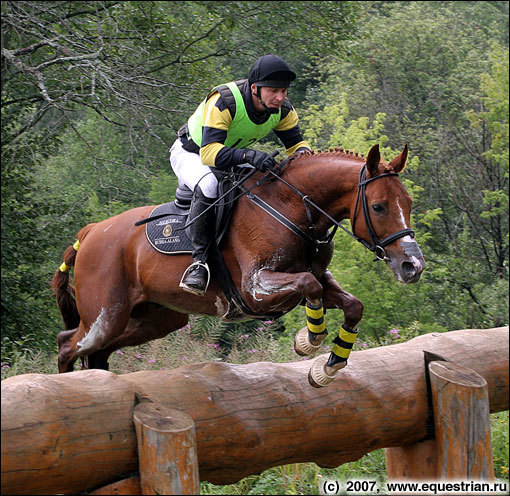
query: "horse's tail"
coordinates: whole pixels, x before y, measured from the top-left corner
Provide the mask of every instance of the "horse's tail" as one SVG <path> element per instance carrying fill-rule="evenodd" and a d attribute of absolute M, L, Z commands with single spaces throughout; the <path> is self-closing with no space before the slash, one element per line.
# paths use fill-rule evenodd
<path fill-rule="evenodd" d="M 78 232 L 77 236 L 78 240 L 72 245 L 66 248 L 63 255 L 64 261 L 57 270 L 51 281 L 51 285 L 56 295 L 58 305 L 64 321 L 66 329 L 70 330 L 78 327 L 80 320 L 75 298 L 75 290 L 73 286 L 69 284 L 70 278 L 70 270 L 74 265 L 77 252 L 81 243 L 91 229 L 95 224 L 92 223 L 87 225 Z"/>

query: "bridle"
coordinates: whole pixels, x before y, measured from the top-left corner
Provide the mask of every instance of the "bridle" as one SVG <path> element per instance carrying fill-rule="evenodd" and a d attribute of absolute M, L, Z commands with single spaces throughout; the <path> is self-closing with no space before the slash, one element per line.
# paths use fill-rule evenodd
<path fill-rule="evenodd" d="M 368 249 L 374 253 L 376 257 L 375 261 L 388 261 L 389 259 L 386 254 L 384 247 L 396 240 L 408 235 L 414 238 L 415 234 L 413 228 L 406 228 L 398 231 L 388 236 L 381 240 L 376 233 L 370 218 L 368 203 L 366 195 L 366 185 L 371 182 L 384 177 L 393 176 L 398 176 L 399 174 L 395 172 L 384 173 L 370 179 L 366 179 L 366 162 L 361 169 L 358 181 L 357 194 L 352 224 L 352 232 L 346 228 L 309 198 L 279 176 L 282 167 L 288 162 L 284 161 L 273 171 L 268 171 L 272 176 L 285 184 L 297 194 L 301 197 L 306 208 L 309 224 L 309 229 L 312 234 L 311 237 L 285 218 L 286 222 L 278 219 L 292 231 L 306 241 L 311 242 L 315 245 L 315 252 L 318 248 L 318 245 L 328 243 L 332 240 L 338 227 L 362 244 Z M 314 226 L 310 212 L 309 205 L 313 207 L 318 211 L 329 219 L 335 226 L 331 232 L 325 239 L 319 240 L 313 234 Z M 370 243 L 355 234 L 355 227 L 358 207 L 360 198 L 366 226 L 370 236 Z M 251 192 L 252 202 L 254 196 Z"/>
<path fill-rule="evenodd" d="M 408 235 L 414 238 L 414 230 L 410 228 L 405 228 L 390 235 L 381 240 L 377 235 L 373 227 L 370 217 L 368 204 L 366 194 L 366 185 L 371 182 L 384 177 L 393 176 L 398 176 L 399 174 L 395 172 L 384 173 L 372 178 L 366 179 L 366 164 L 364 164 L 360 172 L 358 183 L 358 188 L 352 224 L 352 236 L 361 243 L 368 249 L 374 252 L 376 256 L 376 260 L 389 260 L 384 249 L 384 247 L 398 239 Z M 355 234 L 355 227 L 359 202 L 361 197 L 362 208 L 366 226 L 370 236 L 371 243 L 362 239 Z"/>
<path fill-rule="evenodd" d="M 376 257 L 373 261 L 390 261 L 385 252 L 384 247 L 396 240 L 407 235 L 414 237 L 414 230 L 410 228 L 400 230 L 388 236 L 381 240 L 377 235 L 371 222 L 366 194 L 366 185 L 371 182 L 384 177 L 400 175 L 395 172 L 384 173 L 366 180 L 366 164 L 361 168 L 358 181 L 357 194 L 352 224 L 352 233 L 309 198 L 280 176 L 281 169 L 288 163 L 288 159 L 283 161 L 274 169 L 252 186 L 249 190 L 240 185 L 241 191 L 251 200 L 299 237 L 304 240 L 309 248 L 307 252 L 307 264 L 310 270 L 312 258 L 322 244 L 328 244 L 333 238 L 338 227 L 344 231 L 374 253 Z M 309 234 L 305 232 L 252 192 L 252 191 L 271 176 L 283 183 L 298 195 L 302 199 L 307 213 Z M 312 220 L 310 206 L 328 218 L 335 226 L 329 234 L 323 239 L 318 239 L 314 232 L 315 226 Z M 370 236 L 370 243 L 356 235 L 355 229 L 358 207 L 360 198 L 366 226 Z"/>
<path fill-rule="evenodd" d="M 228 203 L 233 202 L 244 195 L 299 237 L 305 241 L 308 247 L 307 252 L 307 265 L 310 271 L 312 260 L 320 245 L 330 243 L 339 227 L 340 228 L 375 254 L 375 261 L 389 261 L 384 248 L 394 241 L 407 235 L 414 237 L 414 230 L 410 228 L 405 228 L 390 235 L 381 240 L 377 235 L 371 222 L 366 194 L 366 185 L 371 182 L 384 177 L 400 175 L 395 172 L 384 173 L 372 178 L 366 179 L 366 164 L 361 168 L 358 181 L 357 194 L 352 224 L 352 232 L 337 221 L 308 197 L 280 176 L 281 169 L 291 161 L 286 159 L 248 189 L 241 185 L 256 172 L 255 168 L 238 180 L 232 180 L 233 186 L 206 209 L 214 208 L 229 193 L 236 188 L 240 189 L 241 193 Z M 308 234 L 255 194 L 252 191 L 266 181 L 275 179 L 283 183 L 298 195 L 304 203 L 308 219 Z M 320 239 L 315 234 L 315 224 L 313 223 L 310 206 L 329 219 L 335 226 L 328 235 Z M 370 236 L 370 243 L 356 235 L 355 230 L 358 206 L 360 198 L 366 226 Z M 169 214 L 163 214 L 136 222 L 137 225 L 150 221 Z M 183 229 L 192 224 L 196 218 L 186 224 Z"/>

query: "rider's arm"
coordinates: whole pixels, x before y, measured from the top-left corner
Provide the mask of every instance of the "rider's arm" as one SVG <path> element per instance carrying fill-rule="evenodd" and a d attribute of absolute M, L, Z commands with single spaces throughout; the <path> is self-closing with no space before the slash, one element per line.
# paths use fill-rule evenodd
<path fill-rule="evenodd" d="M 225 146 L 224 143 L 227 137 L 227 132 L 232 121 L 232 116 L 229 111 L 219 93 L 215 93 L 207 100 L 204 110 L 202 140 L 202 145 L 200 149 L 200 156 L 203 164 L 210 166 L 214 166 L 220 169 L 225 169 L 243 163 L 244 150 Z"/>
<path fill-rule="evenodd" d="M 288 157 L 297 151 L 306 149 L 311 150 L 311 147 L 308 142 L 303 139 L 298 123 L 298 114 L 287 99 L 282 107 L 282 117 L 279 123 L 274 130 L 275 133 L 285 146 Z"/>

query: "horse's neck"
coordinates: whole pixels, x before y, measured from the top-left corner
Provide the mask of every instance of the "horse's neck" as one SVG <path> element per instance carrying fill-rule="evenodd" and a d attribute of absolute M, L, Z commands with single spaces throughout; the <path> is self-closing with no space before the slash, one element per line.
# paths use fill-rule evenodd
<path fill-rule="evenodd" d="M 317 154 L 303 156 L 290 163 L 283 177 L 288 182 L 338 221 L 349 217 L 351 207 L 355 200 L 360 170 L 363 164 L 363 159 L 341 152 L 326 152 Z M 332 224 L 326 217 L 312 208 L 312 214 L 318 230 L 326 231 Z M 279 189 L 285 188 L 284 184 L 280 184 Z"/>

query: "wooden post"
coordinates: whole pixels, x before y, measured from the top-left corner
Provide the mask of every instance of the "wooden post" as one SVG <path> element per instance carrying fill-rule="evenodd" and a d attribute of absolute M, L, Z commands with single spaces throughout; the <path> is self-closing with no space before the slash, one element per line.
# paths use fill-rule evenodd
<path fill-rule="evenodd" d="M 385 448 L 387 476 L 388 480 L 434 480 L 436 477 L 436 443 L 434 439 L 431 439 L 413 444 L 399 447 Z"/>
<path fill-rule="evenodd" d="M 437 480 L 494 480 L 494 472 L 490 436 L 490 423 L 488 389 L 487 381 L 473 370 L 448 362 L 432 362 L 429 367 L 431 381 L 434 412 L 435 435 L 437 447 Z"/>
<path fill-rule="evenodd" d="M 139 464 L 142 494 L 188 495 L 200 493 L 200 483 L 196 447 L 195 425 L 193 419 L 183 412 L 147 401 L 137 404 L 134 410 L 134 419 L 138 444 Z"/>
<path fill-rule="evenodd" d="M 130 495 L 141 495 L 140 477 L 136 476 L 132 476 L 132 477 L 124 479 L 120 481 L 108 485 L 87 493 L 95 496 Z"/>

